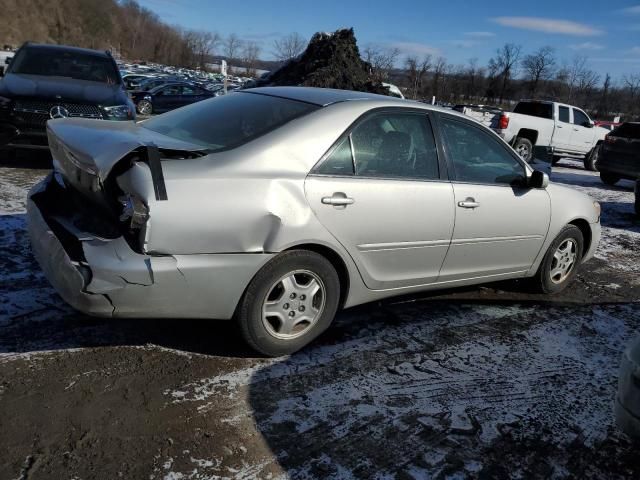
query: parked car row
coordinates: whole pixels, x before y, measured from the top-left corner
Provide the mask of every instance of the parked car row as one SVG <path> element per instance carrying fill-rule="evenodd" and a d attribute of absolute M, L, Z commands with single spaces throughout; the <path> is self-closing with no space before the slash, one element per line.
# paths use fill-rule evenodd
<path fill-rule="evenodd" d="M 126 88 L 136 107 L 137 112 L 142 115 L 148 115 L 165 112 L 209 98 L 222 95 L 240 88 L 250 79 L 233 78 L 234 82 L 227 82 L 226 93 L 222 75 L 161 66 L 147 67 L 141 70 L 141 67 L 123 66 L 121 72 Z"/>

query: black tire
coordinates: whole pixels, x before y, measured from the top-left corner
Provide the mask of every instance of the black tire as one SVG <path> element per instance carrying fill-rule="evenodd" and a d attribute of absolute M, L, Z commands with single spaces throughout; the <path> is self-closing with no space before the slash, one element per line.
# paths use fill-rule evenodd
<path fill-rule="evenodd" d="M 550 245 L 540 266 L 533 280 L 535 289 L 541 293 L 550 294 L 558 293 L 565 289 L 574 277 L 583 255 L 584 243 L 583 235 L 580 229 L 573 225 L 567 225 L 561 231 L 554 241 Z M 574 239 L 576 251 L 576 256 L 572 266 L 567 276 L 557 283 L 552 280 L 551 273 L 554 266 L 554 255 L 560 246 L 569 239 Z"/>
<path fill-rule="evenodd" d="M 593 171 L 597 171 L 597 163 L 600 151 L 601 146 L 602 145 L 598 144 L 588 153 L 584 160 L 584 166 L 586 170 Z"/>
<path fill-rule="evenodd" d="M 151 115 L 153 112 L 153 105 L 150 101 L 146 100 L 142 100 L 137 103 L 136 108 L 137 112 L 142 115 Z"/>
<path fill-rule="evenodd" d="M 533 143 L 529 139 L 522 137 L 517 137 L 513 145 L 513 149 L 517 152 L 520 157 L 528 163 L 532 160 L 534 155 L 533 148 Z"/>
<path fill-rule="evenodd" d="M 607 172 L 600 172 L 600 177 L 601 179 L 605 184 L 613 186 L 614 185 L 621 179 L 620 177 L 614 174 Z"/>
<path fill-rule="evenodd" d="M 340 297 L 340 282 L 338 274 L 332 264 L 324 257 L 317 253 L 305 250 L 292 250 L 280 254 L 270 261 L 254 276 L 240 301 L 236 314 L 236 319 L 239 324 L 243 338 L 253 349 L 262 354 L 273 357 L 287 355 L 299 350 L 312 341 L 328 328 L 333 320 L 339 305 Z M 309 271 L 319 277 L 325 289 L 324 302 L 324 307 L 317 318 L 302 335 L 295 338 L 286 339 L 278 338 L 268 329 L 263 320 L 262 307 L 273 287 L 281 278 L 289 273 L 302 270 Z"/>

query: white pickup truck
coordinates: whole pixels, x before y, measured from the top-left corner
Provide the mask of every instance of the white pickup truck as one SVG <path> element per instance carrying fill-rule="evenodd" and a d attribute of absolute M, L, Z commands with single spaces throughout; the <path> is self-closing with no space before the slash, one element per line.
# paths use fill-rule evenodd
<path fill-rule="evenodd" d="M 487 115 L 486 111 L 482 113 L 482 118 L 476 118 L 491 128 L 517 151 L 527 162 L 533 158 L 535 146 L 552 147 L 554 162 L 559 158 L 563 157 L 584 158 L 585 169 L 594 170 L 600 146 L 609 131 L 603 128 L 594 126 L 594 123 L 584 111 L 574 106 L 548 101 L 523 100 L 518 103 L 512 112 L 503 112 Z M 470 117 L 479 117 L 473 111 L 469 111 Z"/>

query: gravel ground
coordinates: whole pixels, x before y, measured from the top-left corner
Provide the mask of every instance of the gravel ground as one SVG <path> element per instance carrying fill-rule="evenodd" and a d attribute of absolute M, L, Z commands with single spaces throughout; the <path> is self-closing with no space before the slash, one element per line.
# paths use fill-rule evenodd
<path fill-rule="evenodd" d="M 0 479 L 116 478 L 183 479 L 254 478 L 640 478 L 639 447 L 616 430 L 611 417 L 621 350 L 640 331 L 640 223 L 633 215 L 631 182 L 608 188 L 593 173 L 582 170 L 577 162 L 562 161 L 551 178 L 586 192 L 603 203 L 603 239 L 595 259 L 583 266 L 569 291 L 554 297 L 531 295 L 517 281 L 411 297 L 354 308 L 340 313 L 333 328 L 306 350 L 280 360 L 252 358 L 231 322 L 91 319 L 68 308 L 49 286 L 30 254 L 25 228 L 24 204 L 27 188 L 47 173 L 46 158 L 24 164 L 25 159 L 0 163 Z"/>

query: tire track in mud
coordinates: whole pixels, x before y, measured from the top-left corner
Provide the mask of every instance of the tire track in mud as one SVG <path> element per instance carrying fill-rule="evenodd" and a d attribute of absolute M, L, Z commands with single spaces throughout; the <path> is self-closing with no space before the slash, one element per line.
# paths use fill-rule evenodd
<path fill-rule="evenodd" d="M 578 429 L 587 448 L 608 437 L 612 421 L 609 407 L 614 394 L 618 355 L 634 329 L 640 328 L 640 307 L 636 305 L 571 308 L 504 307 L 502 319 L 482 312 L 482 307 L 441 305 L 429 312 L 433 322 L 423 319 L 419 308 L 398 306 L 393 323 L 346 341 L 344 349 L 331 345 L 314 348 L 309 354 L 274 363 L 268 362 L 248 376 L 242 371 L 228 373 L 223 380 L 210 379 L 180 388 L 180 399 L 166 392 L 168 400 L 201 405 L 207 413 L 220 412 L 220 397 L 230 400 L 249 398 L 248 406 L 240 402 L 240 409 L 227 414 L 234 415 L 238 426 L 251 417 L 283 467 L 295 477 L 321 473 L 327 476 L 348 474 L 359 479 L 377 474 L 396 475 L 417 468 L 435 475 L 447 460 L 431 465 L 423 459 L 432 447 L 440 445 L 449 452 L 456 445 L 465 445 L 466 456 L 456 456 L 457 471 L 469 474 L 482 462 L 481 451 L 503 436 L 501 425 L 525 425 L 531 421 L 541 422 L 540 430 L 550 429 L 557 450 L 569 449 Z M 426 338 L 431 346 L 429 353 L 424 352 Z"/>

